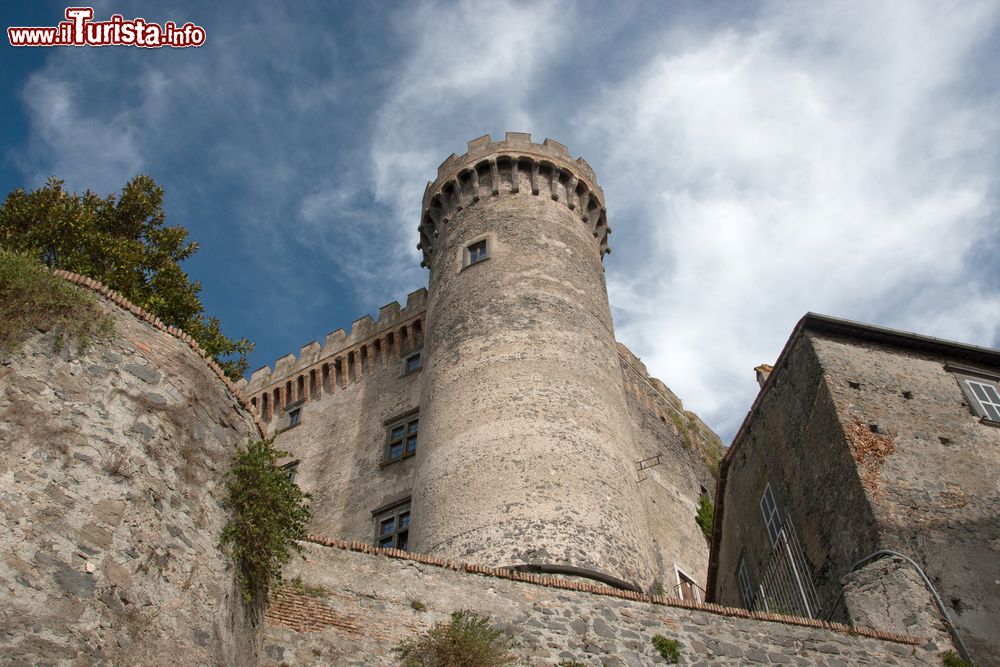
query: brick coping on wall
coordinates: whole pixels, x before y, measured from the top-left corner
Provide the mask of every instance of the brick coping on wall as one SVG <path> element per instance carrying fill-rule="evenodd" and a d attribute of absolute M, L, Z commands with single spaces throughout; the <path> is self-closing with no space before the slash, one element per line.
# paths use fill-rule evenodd
<path fill-rule="evenodd" d="M 266 430 L 260 418 L 233 381 L 225 373 L 222 369 L 200 346 L 197 341 L 177 327 L 167 325 L 150 312 L 132 303 L 122 295 L 97 280 L 75 273 L 59 269 L 51 271 L 54 275 L 106 297 L 110 301 L 160 330 L 187 344 L 189 348 L 200 356 L 209 368 L 223 383 L 226 388 L 246 412 L 251 415 L 261 437 L 266 437 Z"/>
<path fill-rule="evenodd" d="M 304 541 L 326 547 L 415 562 L 456 571 L 504 579 L 553 588 L 613 597 L 655 605 L 682 608 L 725 616 L 822 629 L 849 635 L 871 638 L 909 645 L 922 645 L 927 643 L 927 639 L 899 633 L 845 624 L 723 606 L 718 604 L 693 602 L 669 596 L 647 594 L 613 588 L 582 581 L 568 580 L 550 576 L 451 560 L 432 555 L 409 552 L 393 548 L 383 548 L 359 541 L 333 540 L 310 534 Z M 319 613 L 318 603 L 304 606 L 294 604 L 293 600 L 304 596 L 295 594 L 287 587 L 275 592 L 271 602 L 278 604 L 272 613 L 270 605 L 266 615 L 276 622 L 293 628 L 314 629 L 337 623 L 325 622 L 309 623 L 313 608 Z M 305 613 L 296 618 L 293 609 Z"/>

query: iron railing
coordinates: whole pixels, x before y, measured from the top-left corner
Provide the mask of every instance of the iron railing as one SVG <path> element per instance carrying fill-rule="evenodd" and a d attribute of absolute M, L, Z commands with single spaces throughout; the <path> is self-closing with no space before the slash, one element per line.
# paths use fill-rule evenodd
<path fill-rule="evenodd" d="M 802 546 L 791 522 L 786 520 L 774 544 L 772 553 L 762 570 L 763 574 L 749 609 L 812 618 L 818 618 L 821 608 L 818 596 Z"/>

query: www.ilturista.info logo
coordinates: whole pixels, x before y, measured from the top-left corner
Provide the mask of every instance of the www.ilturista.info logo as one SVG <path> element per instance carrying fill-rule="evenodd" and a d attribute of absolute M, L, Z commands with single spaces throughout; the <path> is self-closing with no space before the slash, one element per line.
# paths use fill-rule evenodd
<path fill-rule="evenodd" d="M 205 29 L 190 22 L 178 27 L 174 21 L 168 21 L 162 26 L 139 17 L 126 21 L 122 15 L 115 14 L 107 21 L 92 21 L 95 11 L 90 7 L 70 7 L 65 10 L 66 21 L 62 21 L 55 27 L 8 27 L 7 32 L 10 44 L 15 47 L 76 46 L 134 46 L 144 48 L 171 47 L 175 48 L 198 47 L 205 43 L 206 36 Z"/>

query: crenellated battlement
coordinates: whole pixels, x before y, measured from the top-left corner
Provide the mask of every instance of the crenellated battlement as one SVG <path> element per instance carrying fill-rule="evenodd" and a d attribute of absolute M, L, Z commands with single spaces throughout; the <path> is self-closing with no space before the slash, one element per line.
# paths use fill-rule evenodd
<path fill-rule="evenodd" d="M 264 366 L 254 371 L 249 381 L 243 380 L 236 384 L 250 400 L 252 406 L 268 423 L 274 414 L 290 404 L 344 388 L 396 360 L 422 343 L 427 295 L 426 287 L 408 294 L 405 307 L 394 301 L 380 308 L 377 320 L 366 314 L 353 322 L 349 333 L 340 328 L 327 335 L 323 344 L 313 341 L 301 347 L 299 354 L 289 353 L 279 358 L 273 367 Z"/>
<path fill-rule="evenodd" d="M 562 203 L 580 217 L 582 224 L 588 225 L 597 241 L 602 255 L 609 252 L 608 240 L 611 230 L 608 226 L 603 192 L 598 185 L 594 171 L 583 158 L 573 159 L 564 145 L 547 138 L 542 144 L 533 143 L 529 133 L 507 132 L 504 141 L 493 141 L 489 134 L 468 142 L 468 152 L 461 156 L 453 154 L 439 166 L 436 180 L 428 183 L 424 193 L 418 249 L 423 251 L 423 266 L 431 267 L 436 239 L 454 215 L 484 198 L 504 194 L 542 196 Z"/>

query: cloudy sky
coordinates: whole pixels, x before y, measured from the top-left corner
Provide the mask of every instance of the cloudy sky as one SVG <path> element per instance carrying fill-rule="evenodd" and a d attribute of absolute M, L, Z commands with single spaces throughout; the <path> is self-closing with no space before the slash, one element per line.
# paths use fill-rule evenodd
<path fill-rule="evenodd" d="M 14 49 L 4 42 L 0 72 L 0 188 L 36 187 L 55 174 L 72 189 L 114 193 L 136 173 L 148 173 L 165 188 L 168 222 L 185 226 L 203 248 L 185 267 L 204 287 L 203 300 L 231 336 L 247 336 L 258 343 L 250 365 L 257 368 L 426 284 L 415 245 L 421 192 L 441 161 L 479 135 L 515 130 L 556 139 L 593 164 L 606 195 L 614 251 L 605 261 L 618 336 L 728 442 L 757 392 L 751 367 L 775 359 L 797 319 L 812 311 L 994 347 L 1000 346 L 1000 180 L 1000 2 L 608 2 L 218 3 L 136 3 L 118 0 L 94 5 L 98 20 L 117 13 L 161 23 L 191 21 L 206 28 L 206 45 L 181 51 L 113 48 Z M 66 5 L 38 2 L 4 11 L 4 26 L 56 25 Z"/>

